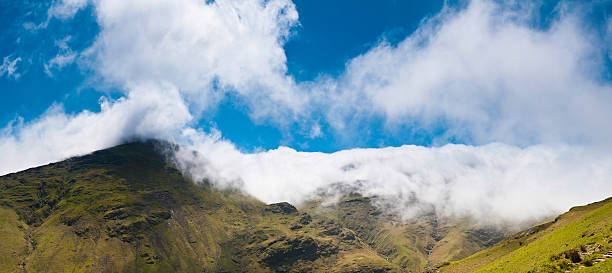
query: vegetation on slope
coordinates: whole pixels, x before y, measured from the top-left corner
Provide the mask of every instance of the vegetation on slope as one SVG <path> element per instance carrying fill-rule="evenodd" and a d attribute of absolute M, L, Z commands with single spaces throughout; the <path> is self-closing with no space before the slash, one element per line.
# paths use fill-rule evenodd
<path fill-rule="evenodd" d="M 380 255 L 401 268 L 404 272 L 421 272 L 430 271 L 446 261 L 464 258 L 501 240 L 504 236 L 503 232 L 491 227 L 476 226 L 466 219 L 457 219 L 439 218 L 434 212 L 419 216 L 408 221 L 401 221 L 399 216 L 385 213 L 373 205 L 374 198 L 364 197 L 357 194 L 350 194 L 332 205 L 322 207 L 320 203 L 313 203 L 308 205 L 306 210 L 314 214 L 318 214 L 334 220 L 343 227 L 355 232 L 356 236 L 366 243 Z"/>
<path fill-rule="evenodd" d="M 440 268 L 440 272 L 565 272 L 569 271 L 584 272 L 612 272 L 612 260 L 604 258 L 605 254 L 612 250 L 612 197 L 603 201 L 584 206 L 574 207 L 568 212 L 558 217 L 554 221 L 539 225 L 511 236 L 492 247 L 464 259 Z"/>
<path fill-rule="evenodd" d="M 0 272 L 230 272 L 249 271 L 322 272 L 394 271 L 398 268 L 381 257 L 344 228 L 338 233 L 326 231 L 334 227 L 323 219 L 298 212 L 289 204 L 268 205 L 236 192 L 215 190 L 205 185 L 197 185 L 185 179 L 155 148 L 159 143 L 149 142 L 127 144 L 69 160 L 0 177 Z"/>
<path fill-rule="evenodd" d="M 440 218 L 434 213 L 423 215 L 407 221 L 400 221 L 398 216 L 386 213 L 374 206 L 377 198 L 349 194 L 330 206 L 314 201 L 299 210 L 286 202 L 268 205 L 235 191 L 214 189 L 205 184 L 196 184 L 184 178 L 164 156 L 159 147 L 170 147 L 156 142 L 126 144 L 84 156 L 0 177 L 0 272 L 418 272 L 433 271 L 445 262 L 464 259 L 439 268 L 444 272 L 557 272 L 577 269 L 587 272 L 605 272 L 611 268 L 609 260 L 602 261 L 604 253 L 610 250 L 611 220 L 611 200 L 573 209 L 551 222 L 514 235 L 483 251 L 463 259 L 500 241 L 505 233 L 495 229 L 475 225 L 468 220 Z"/>

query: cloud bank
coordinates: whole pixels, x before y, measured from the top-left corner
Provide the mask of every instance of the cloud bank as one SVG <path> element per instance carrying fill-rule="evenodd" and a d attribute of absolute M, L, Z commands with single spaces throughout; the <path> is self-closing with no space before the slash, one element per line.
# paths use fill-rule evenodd
<path fill-rule="evenodd" d="M 610 196 L 612 173 L 611 144 L 612 89 L 603 76 L 609 48 L 604 39 L 584 26 L 582 16 L 559 9 L 548 28 L 535 28 L 531 21 L 537 6 L 474 0 L 462 8 L 445 7 L 438 15 L 425 19 L 418 29 L 395 46 L 384 41 L 348 62 L 338 78 L 324 75 L 312 82 L 296 82 L 287 71 L 284 47 L 299 19 L 294 4 L 288 0 L 144 1 L 99 0 L 95 1 L 59 1 L 50 7 L 49 17 L 68 20 L 80 10 L 92 4 L 100 31 L 90 48 L 73 53 L 80 68 L 93 72 L 92 82 L 102 87 L 120 89 L 125 96 L 117 100 L 101 99 L 101 111 L 68 114 L 57 104 L 36 120 L 25 123 L 17 120 L 4 128 L 0 134 L 0 175 L 108 147 L 134 137 L 166 139 L 183 145 L 176 158 L 184 171 L 196 180 L 207 178 L 220 186 L 236 185 L 266 202 L 285 201 L 299 202 L 336 183 L 344 183 L 367 195 L 386 196 L 391 208 L 409 215 L 429 206 L 444 214 L 470 215 L 480 219 L 499 217 L 513 221 L 522 221 L 562 211 L 570 206 Z M 404 126 L 428 130 L 441 124 L 445 131 L 434 142 L 443 145 L 451 139 L 470 144 L 435 147 L 409 146 L 341 151 L 331 154 L 298 152 L 287 147 L 256 153 L 243 153 L 217 134 L 209 135 L 195 127 L 200 116 L 230 94 L 245 103 L 252 119 L 282 126 L 296 122 L 313 130 L 305 130 L 314 136 L 329 133 L 355 139 L 365 123 L 382 119 L 388 131 Z M 322 132 L 318 122 L 325 122 L 333 132 Z"/>
<path fill-rule="evenodd" d="M 187 133 L 194 145 L 181 148 L 175 155 L 180 168 L 196 181 L 206 180 L 219 187 L 237 187 L 266 202 L 290 201 L 296 205 L 325 194 L 324 201 L 333 200 L 334 196 L 356 192 L 366 196 L 377 196 L 378 204 L 389 212 L 408 218 L 434 209 L 439 215 L 469 217 L 488 224 L 539 220 L 566 210 L 577 204 L 583 204 L 609 197 L 612 172 L 612 158 L 609 154 L 587 148 L 563 145 L 539 145 L 523 148 L 497 143 L 480 146 L 471 146 L 450 144 L 440 147 L 431 148 L 410 145 L 373 149 L 355 149 L 339 151 L 331 154 L 299 152 L 286 147 L 254 154 L 242 154 L 232 144 L 193 132 Z"/>

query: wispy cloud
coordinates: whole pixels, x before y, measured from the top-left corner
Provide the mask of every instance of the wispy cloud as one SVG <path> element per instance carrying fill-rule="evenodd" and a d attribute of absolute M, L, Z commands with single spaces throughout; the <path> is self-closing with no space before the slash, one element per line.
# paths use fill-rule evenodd
<path fill-rule="evenodd" d="M 63 53 L 58 54 L 47 62 L 44 66 L 44 70 L 46 74 L 50 77 L 53 77 L 53 72 L 51 71 L 56 71 L 60 70 L 74 62 L 76 57 L 76 53 L 72 52 L 68 52 L 70 53 Z"/>
<path fill-rule="evenodd" d="M 22 60 L 20 57 L 13 58 L 12 61 L 10 56 L 5 56 L 3 59 L 2 65 L 0 67 L 0 77 L 4 77 L 5 76 L 8 78 L 18 79 L 21 75 L 17 71 L 18 68 L 16 64 Z"/>
<path fill-rule="evenodd" d="M 26 30 L 32 31 L 36 31 L 47 28 L 49 24 L 52 19 L 67 20 L 72 19 L 79 11 L 83 9 L 89 5 L 91 1 L 87 0 L 57 0 L 52 2 L 52 3 L 47 11 L 47 15 L 42 22 L 37 24 L 33 22 L 25 22 L 23 25 Z"/>
<path fill-rule="evenodd" d="M 90 1 L 86 0 L 58 0 L 53 3 L 47 12 L 49 17 L 62 19 L 64 20 L 73 18 L 77 12 L 83 9 L 88 5 Z"/>
<path fill-rule="evenodd" d="M 49 77 L 54 77 L 53 73 L 56 71 L 61 71 L 65 67 L 70 65 L 74 63 L 77 57 L 77 53 L 72 50 L 68 44 L 71 39 L 71 35 L 64 38 L 55 42 L 55 45 L 58 47 L 59 51 L 56 56 L 52 58 L 46 63 L 43 65 L 44 71 Z"/>

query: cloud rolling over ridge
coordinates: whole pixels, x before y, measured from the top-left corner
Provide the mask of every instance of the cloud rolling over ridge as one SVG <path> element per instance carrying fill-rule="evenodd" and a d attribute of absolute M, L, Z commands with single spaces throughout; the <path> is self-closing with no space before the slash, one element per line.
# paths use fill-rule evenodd
<path fill-rule="evenodd" d="M 335 190 L 335 185 L 342 184 L 363 195 L 380 197 L 378 205 L 406 218 L 435 209 L 439 215 L 472 217 L 484 223 L 514 222 L 529 221 L 549 216 L 567 209 L 572 206 L 606 198 L 610 195 L 610 178 L 612 174 L 612 155 L 585 147 L 561 145 L 539 145 L 522 148 L 499 143 L 477 146 L 451 144 L 432 148 L 408 145 L 397 147 L 343 150 L 331 154 L 300 152 L 284 147 L 260 153 L 246 154 L 240 152 L 230 143 L 190 131 L 189 136 L 193 145 L 181 149 L 174 156 L 182 170 L 192 176 L 195 181 L 207 180 L 220 187 L 238 187 L 266 202 L 288 201 L 299 204 L 312 198 L 319 198 L 320 191 L 333 195 L 349 194 L 349 191 Z"/>

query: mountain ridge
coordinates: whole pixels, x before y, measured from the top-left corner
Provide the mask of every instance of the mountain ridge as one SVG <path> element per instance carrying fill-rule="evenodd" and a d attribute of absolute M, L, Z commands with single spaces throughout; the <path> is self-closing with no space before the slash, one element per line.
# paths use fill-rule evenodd
<path fill-rule="evenodd" d="M 612 261 L 608 259 L 602 259 L 606 253 L 612 251 L 612 197 L 586 205 L 572 207 L 569 211 L 558 216 L 551 221 L 537 225 L 509 236 L 495 245 L 459 261 L 451 262 L 440 268 L 439 272 L 568 272 L 572 271 L 583 272 L 612 272 Z"/>
<path fill-rule="evenodd" d="M 169 152 L 176 148 L 173 144 L 157 141 L 143 141 L 124 144 L 90 154 L 6 175 L 0 177 L 0 260 L 0 272 L 277 272 L 430 272 L 448 269 L 474 253 L 490 249 L 507 234 L 502 231 L 480 226 L 463 219 L 444 219 L 430 213 L 407 221 L 401 221 L 373 205 L 375 198 L 349 193 L 334 203 L 325 205 L 315 200 L 297 208 L 287 203 L 265 204 L 234 189 L 219 190 L 206 183 L 196 183 L 185 177 L 168 158 Z M 445 266 L 448 261 L 462 260 Z"/>
<path fill-rule="evenodd" d="M 125 144 L 90 154 L 0 177 L 0 228 L 7 238 L 0 243 L 7 252 L 0 265 L 7 272 L 62 272 L 66 271 L 87 272 L 206 272 L 277 271 L 307 272 L 314 271 L 353 272 L 365 270 L 373 272 L 398 271 L 398 267 L 388 262 L 344 229 L 339 233 L 318 233 L 334 224 L 311 219 L 288 204 L 267 205 L 253 198 L 231 190 L 216 190 L 205 184 L 196 184 L 185 178 L 155 147 L 161 143 L 148 141 Z"/>

